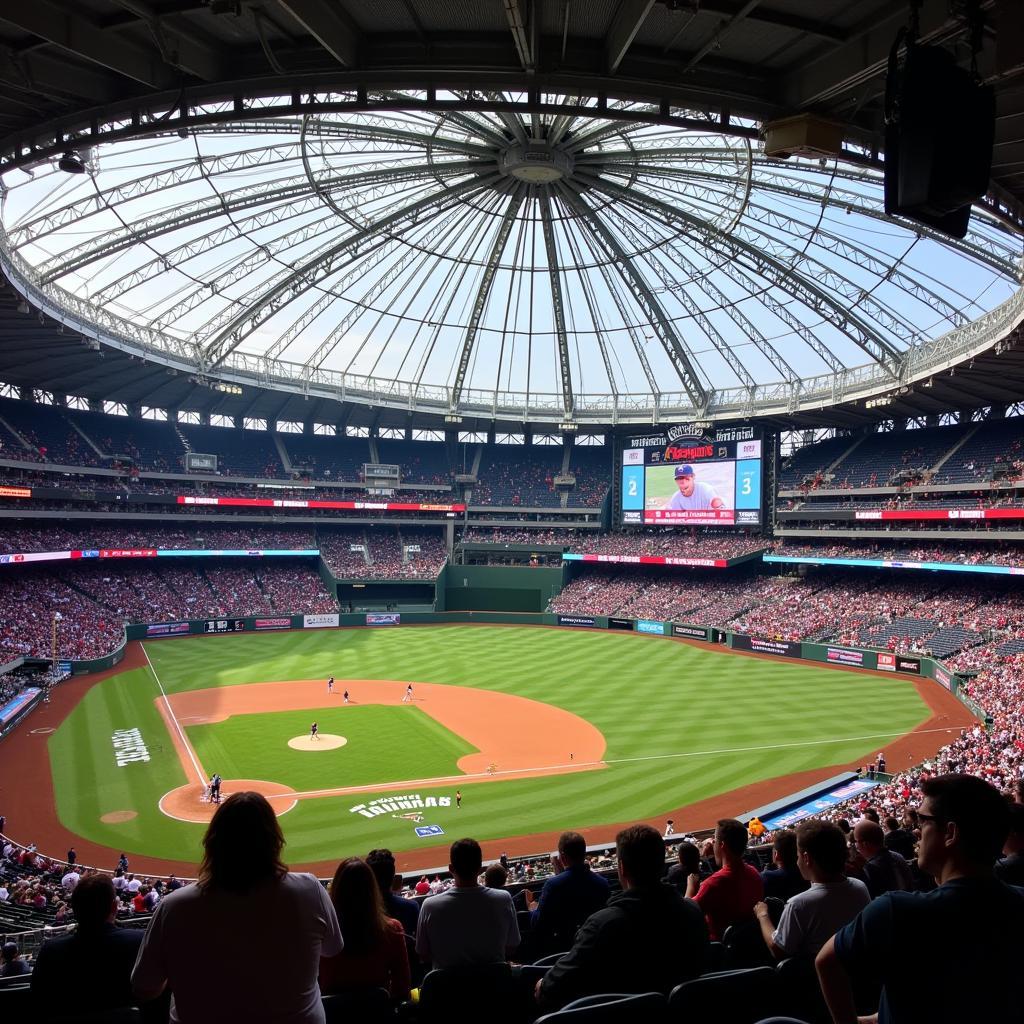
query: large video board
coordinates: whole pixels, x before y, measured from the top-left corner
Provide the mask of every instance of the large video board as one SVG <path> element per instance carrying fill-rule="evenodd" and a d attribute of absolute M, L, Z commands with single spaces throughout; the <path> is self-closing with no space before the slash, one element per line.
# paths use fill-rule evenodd
<path fill-rule="evenodd" d="M 760 431 L 750 427 L 709 428 L 701 423 L 672 426 L 663 434 L 627 438 L 621 460 L 621 517 L 624 525 L 637 524 L 672 526 L 731 526 L 754 527 L 762 525 L 762 439 Z"/>

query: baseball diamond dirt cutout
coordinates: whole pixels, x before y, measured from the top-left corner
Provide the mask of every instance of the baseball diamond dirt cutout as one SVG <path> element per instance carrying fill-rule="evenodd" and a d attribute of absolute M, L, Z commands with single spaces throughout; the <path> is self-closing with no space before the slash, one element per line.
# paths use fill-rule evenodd
<path fill-rule="evenodd" d="M 288 740 L 288 746 L 293 749 L 316 752 L 317 751 L 337 749 L 346 745 L 348 741 L 346 737 L 338 735 L 318 732 L 315 736 L 308 734 L 295 737 Z"/>
<path fill-rule="evenodd" d="M 562 708 L 515 695 L 451 685 L 415 682 L 415 706 L 477 749 L 456 762 L 462 774 L 430 779 L 383 780 L 377 784 L 297 792 L 276 782 L 253 780 L 224 780 L 221 796 L 244 789 L 259 791 L 269 799 L 279 816 L 294 807 L 297 800 L 401 789 L 411 785 L 444 784 L 472 781 L 500 781 L 603 769 L 606 739 L 594 725 Z M 161 812 L 175 819 L 194 822 L 209 822 L 217 805 L 201 802 L 208 774 L 179 724 L 185 722 L 219 723 L 234 715 L 321 709 L 325 704 L 322 679 L 248 684 L 188 691 L 154 699 L 186 775 L 197 781 L 165 793 L 159 803 Z M 336 689 L 359 685 L 361 704 L 401 705 L 406 694 L 408 680 L 335 680 Z M 308 735 L 288 740 L 288 746 L 304 750 L 331 749 L 326 742 L 333 739 L 335 750 L 346 742 L 345 737 L 324 735 L 317 741 Z"/>

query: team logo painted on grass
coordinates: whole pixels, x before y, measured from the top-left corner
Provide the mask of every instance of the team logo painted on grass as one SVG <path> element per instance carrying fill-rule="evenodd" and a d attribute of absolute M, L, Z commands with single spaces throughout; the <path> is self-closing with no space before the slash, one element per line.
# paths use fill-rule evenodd
<path fill-rule="evenodd" d="M 415 834 L 420 838 L 427 838 L 444 835 L 443 829 L 437 825 L 428 825 L 414 828 Z"/>
<path fill-rule="evenodd" d="M 142 739 L 139 728 L 116 730 L 112 736 L 112 740 L 117 766 L 122 767 L 130 763 L 147 762 L 151 759 L 148 750 Z"/>
<path fill-rule="evenodd" d="M 350 813 L 358 813 L 365 817 L 370 818 L 387 813 L 400 817 L 412 816 L 407 812 L 413 812 L 416 808 L 437 807 L 451 807 L 452 798 L 448 796 L 435 797 L 431 796 L 423 798 L 418 794 L 391 796 L 372 800 L 365 804 L 361 803 L 348 809 Z"/>

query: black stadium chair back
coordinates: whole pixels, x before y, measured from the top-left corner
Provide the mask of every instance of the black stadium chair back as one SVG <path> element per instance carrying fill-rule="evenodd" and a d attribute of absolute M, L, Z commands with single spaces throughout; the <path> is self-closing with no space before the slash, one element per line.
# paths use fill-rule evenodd
<path fill-rule="evenodd" d="M 801 1018 L 805 1018 L 808 1024 L 831 1024 L 832 1018 L 823 998 L 814 964 L 810 959 L 793 957 L 782 960 L 776 969 L 785 1009 L 789 1012 Z"/>
<path fill-rule="evenodd" d="M 775 1013 L 780 1009 L 778 984 L 775 970 L 769 966 L 705 974 L 678 986 L 670 993 L 667 1023 L 690 1024 L 696 1021 L 711 1020 L 718 1024 L 755 1024 L 767 1014 Z"/>
<path fill-rule="evenodd" d="M 764 941 L 759 922 L 752 919 L 729 926 L 724 933 L 722 939 L 727 951 L 726 961 L 728 967 L 732 969 L 774 965 L 774 961 Z"/>
<path fill-rule="evenodd" d="M 418 1018 L 425 1024 L 518 1024 L 526 1019 L 529 995 L 513 976 L 510 965 L 505 962 L 479 966 L 440 969 L 427 972 L 420 989 Z"/>
<path fill-rule="evenodd" d="M 384 988 L 368 987 L 322 996 L 327 1024 L 384 1024 L 393 1018 L 394 1012 L 389 994 Z"/>
<path fill-rule="evenodd" d="M 610 994 L 589 996 L 573 1001 L 561 1010 L 538 1018 L 535 1024 L 642 1024 L 646 1021 L 652 1024 L 663 1020 L 666 1007 L 666 998 L 660 993 L 653 992 L 640 994 Z"/>

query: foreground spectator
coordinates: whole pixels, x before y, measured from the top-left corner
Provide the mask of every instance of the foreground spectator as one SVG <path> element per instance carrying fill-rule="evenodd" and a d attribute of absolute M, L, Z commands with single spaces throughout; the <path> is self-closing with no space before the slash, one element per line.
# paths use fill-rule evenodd
<path fill-rule="evenodd" d="M 766 902 L 759 902 L 754 909 L 766 944 L 775 958 L 799 957 L 811 960 L 838 929 L 851 921 L 871 900 L 864 882 L 845 876 L 847 849 L 845 835 L 835 824 L 811 819 L 800 824 L 796 831 L 799 873 L 810 883 L 809 889 L 792 896 L 786 903 L 777 927 L 773 929 Z"/>
<path fill-rule="evenodd" d="M 421 959 L 436 969 L 496 963 L 509 959 L 520 944 L 520 935 L 511 896 L 507 891 L 483 887 L 477 882 L 482 866 L 482 850 L 474 839 L 459 839 L 451 845 L 449 870 L 454 880 L 453 887 L 426 899 L 421 907 L 416 939 L 416 950 Z"/>
<path fill-rule="evenodd" d="M 242 792 L 231 795 L 216 811 L 204 838 L 204 854 L 197 883 L 172 893 L 159 904 L 148 929 L 132 975 L 133 990 L 140 1000 L 156 999 L 168 986 L 173 993 L 170 1024 L 219 1024 L 229 1021 L 323 1024 L 325 1018 L 317 981 L 320 957 L 337 955 L 344 947 L 335 912 L 323 887 L 312 875 L 290 873 L 279 857 L 285 840 L 270 803 L 260 793 Z"/>
<path fill-rule="evenodd" d="M 713 855 L 719 870 L 699 884 L 696 876 L 691 876 L 687 888 L 687 895 L 695 900 L 704 914 L 712 941 L 721 940 L 726 929 L 733 924 L 752 920 L 754 905 L 763 899 L 764 891 L 760 873 L 742 859 L 748 840 L 747 828 L 737 819 L 722 819 L 717 824 L 714 838 Z"/>
<path fill-rule="evenodd" d="M 883 985 L 878 1016 L 879 1024 L 959 1024 L 964 1021 L 1020 1021 L 1020 997 L 1013 982 L 1024 959 L 1024 891 L 999 881 L 992 871 L 1009 831 L 1009 806 L 995 788 L 975 776 L 946 774 L 923 782 L 924 800 L 919 811 L 921 834 L 918 855 L 921 868 L 934 877 L 939 887 L 930 893 L 889 893 L 877 899 L 825 944 L 816 961 L 823 994 L 836 1024 L 857 1024 L 851 981 L 864 977 L 877 977 Z M 955 959 L 945 966 L 937 952 L 947 949 Z"/>
<path fill-rule="evenodd" d="M 666 878 L 667 883 L 679 889 L 684 895 L 690 875 L 696 874 L 700 878 L 702 870 L 702 863 L 700 852 L 694 843 L 685 840 L 677 844 L 676 852 L 678 863 L 669 868 Z"/>
<path fill-rule="evenodd" d="M 416 901 L 404 898 L 393 891 L 393 885 L 396 873 L 395 859 L 391 851 L 385 848 L 370 850 L 365 861 L 373 872 L 381 892 L 385 914 L 401 922 L 405 934 L 415 937 L 420 907 Z"/>
<path fill-rule="evenodd" d="M 1024 886 L 1024 805 L 1015 802 L 1010 809 L 1010 827 L 1003 849 L 1004 857 L 998 861 L 995 867 L 995 873 L 1000 880 L 1010 885 Z"/>
<path fill-rule="evenodd" d="M 570 951 L 553 966 L 535 988 L 538 1001 L 546 1010 L 559 1008 L 584 995 L 606 992 L 625 993 L 659 991 L 668 994 L 674 986 L 702 973 L 708 950 L 707 930 L 697 907 L 672 887 L 661 882 L 664 865 L 664 845 L 661 835 L 649 825 L 636 825 L 620 831 L 616 838 L 619 878 L 624 890 L 611 898 L 606 907 L 587 918 Z"/>
<path fill-rule="evenodd" d="M 784 901 L 808 889 L 809 883 L 799 868 L 797 834 L 791 828 L 778 833 L 774 838 L 772 844 L 772 867 L 761 872 L 765 899 L 774 898 Z"/>
<path fill-rule="evenodd" d="M 395 1001 L 407 999 L 410 993 L 410 968 L 404 935 L 401 923 L 385 914 L 378 884 L 371 868 L 361 858 L 349 858 L 339 864 L 330 887 L 330 897 L 345 939 L 345 948 L 339 953 L 321 959 L 319 973 L 320 987 L 325 995 L 367 986 L 384 988 Z"/>
<path fill-rule="evenodd" d="M 97 1013 L 133 1004 L 131 974 L 144 934 L 142 929 L 114 927 L 119 903 L 109 875 L 91 874 L 83 877 L 74 888 L 70 899 L 78 929 L 74 934 L 45 942 L 36 959 L 32 980 L 32 993 L 37 1016 L 42 1019 L 84 1013 Z"/>
<path fill-rule="evenodd" d="M 527 904 L 531 912 L 531 931 L 542 949 L 552 952 L 561 951 L 569 948 L 578 929 L 589 916 L 604 907 L 610 895 L 610 885 L 604 877 L 591 871 L 586 862 L 586 840 L 578 833 L 569 831 L 560 834 L 556 859 L 559 873 L 545 881 L 538 900 L 534 902 L 531 891 L 526 891 Z"/>

